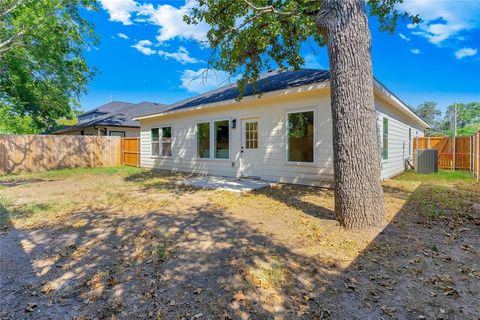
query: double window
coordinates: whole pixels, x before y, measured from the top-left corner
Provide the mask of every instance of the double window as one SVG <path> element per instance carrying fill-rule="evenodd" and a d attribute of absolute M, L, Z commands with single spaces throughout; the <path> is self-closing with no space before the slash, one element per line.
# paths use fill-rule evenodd
<path fill-rule="evenodd" d="M 172 157 L 172 127 L 162 127 L 161 129 L 157 128 L 151 129 L 151 155 L 153 156 Z"/>
<path fill-rule="evenodd" d="M 287 162 L 297 162 L 314 163 L 314 111 L 306 111 L 304 112 L 287 113 Z"/>
<path fill-rule="evenodd" d="M 216 121 L 200 123 L 197 124 L 197 157 L 203 159 L 208 159 L 212 158 L 219 159 L 229 159 L 229 143 L 230 141 L 229 120 L 219 120 L 221 121 Z M 213 155 L 211 154 L 213 149 Z"/>

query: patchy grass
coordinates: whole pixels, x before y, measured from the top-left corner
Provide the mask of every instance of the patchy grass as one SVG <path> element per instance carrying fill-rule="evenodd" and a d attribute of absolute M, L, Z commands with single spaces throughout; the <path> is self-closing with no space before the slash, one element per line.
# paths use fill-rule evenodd
<path fill-rule="evenodd" d="M 141 313 L 153 318 L 281 318 L 285 319 L 400 318 L 404 319 L 431 318 L 473 318 L 480 306 L 477 297 L 480 287 L 480 263 L 478 259 L 480 216 L 476 208 L 480 201 L 480 186 L 468 173 L 443 171 L 436 175 L 420 175 L 410 172 L 384 183 L 386 209 L 385 222 L 381 227 L 362 231 L 343 230 L 335 220 L 333 190 L 281 184 L 245 195 L 209 190 L 197 190 L 181 186 L 177 182 L 187 175 L 122 167 L 62 170 L 35 174 L 15 175 L 1 178 L 0 221 L 4 231 L 0 239 L 8 250 L 3 266 L 8 269 L 8 288 L 0 292 L 19 307 L 11 312 L 22 319 L 24 301 L 35 301 L 41 311 L 53 318 L 132 318 Z M 14 279 L 20 275 L 29 277 L 30 290 L 23 290 L 23 283 Z M 0 303 L 0 310 L 9 309 Z"/>
<path fill-rule="evenodd" d="M 0 175 L 0 182 L 5 182 L 24 181 L 26 182 L 37 179 L 44 179 L 65 178 L 78 176 L 101 175 L 116 175 L 127 176 L 144 172 L 144 169 L 134 167 L 126 166 L 120 166 L 116 167 L 105 167 L 83 168 L 61 169 L 42 172 L 30 173 L 21 173 L 15 174 Z"/>
<path fill-rule="evenodd" d="M 442 170 L 437 173 L 429 174 L 418 174 L 413 171 L 409 171 L 394 178 L 394 180 L 398 181 L 421 182 L 433 182 L 441 184 L 447 182 L 457 182 L 461 181 L 468 182 L 472 182 L 474 179 L 473 175 L 468 171 L 460 171 Z"/>

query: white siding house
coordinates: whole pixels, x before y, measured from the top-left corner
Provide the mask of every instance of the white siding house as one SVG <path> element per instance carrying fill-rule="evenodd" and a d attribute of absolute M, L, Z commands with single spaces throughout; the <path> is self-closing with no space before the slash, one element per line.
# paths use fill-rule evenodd
<path fill-rule="evenodd" d="M 323 186 L 331 186 L 333 179 L 333 153 L 332 124 L 328 72 L 304 69 L 280 74 L 268 75 L 263 79 L 271 79 L 259 87 L 263 92 L 262 96 L 246 96 L 240 101 L 234 100 L 235 86 L 229 86 L 174 104 L 167 111 L 137 118 L 141 123 L 141 167 L 233 177 L 254 177 L 268 181 Z M 409 137 L 421 136 L 428 125 L 377 82 L 375 89 L 375 100 L 378 122 L 379 142 L 379 154 L 382 158 L 382 177 L 387 179 L 404 171 L 406 160 L 412 152 Z"/>

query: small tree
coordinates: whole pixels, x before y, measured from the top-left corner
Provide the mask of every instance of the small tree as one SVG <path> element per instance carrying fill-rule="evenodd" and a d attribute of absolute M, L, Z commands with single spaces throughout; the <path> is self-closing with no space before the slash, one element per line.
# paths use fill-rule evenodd
<path fill-rule="evenodd" d="M 453 135 L 454 117 L 454 110 L 456 104 L 457 128 L 457 135 L 472 135 L 478 132 L 478 127 L 480 124 L 480 102 L 472 102 L 467 104 L 461 103 L 456 103 L 449 106 L 448 107 L 444 117 L 443 128 L 448 135 Z"/>
<path fill-rule="evenodd" d="M 335 210 L 338 221 L 347 228 L 361 228 L 377 225 L 383 221 L 384 211 L 383 193 L 381 183 L 379 149 L 377 139 L 376 116 L 374 104 L 371 53 L 371 40 L 365 1 L 358 0 L 199 0 L 191 15 L 184 18 L 186 22 L 195 24 L 203 21 L 212 26 L 207 36 L 213 52 L 210 62 L 211 67 L 225 70 L 231 74 L 242 73 L 238 86 L 242 91 L 247 83 L 255 83 L 263 70 L 275 66 L 283 70 L 288 67 L 299 68 L 305 63 L 300 54 L 300 44 L 310 38 L 315 39 L 319 45 L 327 45 L 330 67 L 333 131 Z M 393 31 L 399 16 L 407 16 L 417 23 L 419 18 L 397 11 L 394 6 L 402 0 L 370 0 L 370 13 L 379 17 L 382 29 Z"/>
<path fill-rule="evenodd" d="M 438 118 L 442 115 L 441 111 L 437 108 L 437 103 L 432 101 L 426 101 L 414 108 L 415 112 L 424 120 L 429 124 L 434 127 L 438 122 Z"/>
<path fill-rule="evenodd" d="M 78 99 L 80 94 L 86 91 L 87 84 L 93 75 L 83 56 L 83 50 L 96 43 L 96 38 L 92 26 L 80 16 L 80 8 L 96 9 L 96 0 L 0 0 L 0 116 L 25 121 L 25 125 L 14 126 L 12 130 L 30 133 L 42 131 L 55 124 L 55 119 L 72 116 L 72 107 L 79 106 Z"/>

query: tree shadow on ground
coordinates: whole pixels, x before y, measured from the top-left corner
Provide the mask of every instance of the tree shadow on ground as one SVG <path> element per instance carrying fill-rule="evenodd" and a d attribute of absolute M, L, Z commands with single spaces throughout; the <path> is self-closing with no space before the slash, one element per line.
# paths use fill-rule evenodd
<path fill-rule="evenodd" d="M 102 209 L 86 208 L 73 214 L 56 228 L 29 230 L 12 230 L 1 238 L 2 248 L 21 241 L 26 260 L 18 261 L 12 256 L 2 255 L 2 265 L 12 267 L 8 277 L 2 277 L 0 314 L 12 318 L 67 318 L 78 317 L 109 318 L 141 318 L 158 317 L 170 319 L 184 318 L 263 319 L 323 319 L 383 319 L 387 317 L 407 319 L 420 317 L 473 318 L 480 307 L 477 298 L 479 289 L 478 272 L 479 224 L 475 218 L 453 210 L 435 218 L 423 214 L 422 202 L 412 200 L 406 203 L 391 222 L 345 270 L 330 257 L 301 255 L 293 252 L 287 244 L 275 241 L 252 225 L 207 202 L 192 202 L 187 192 L 179 201 L 186 206 L 163 208 L 140 214 L 124 213 L 113 207 Z M 428 196 L 429 186 L 420 186 L 410 198 L 416 200 Z M 14 280 L 20 273 L 29 279 L 27 286 Z M 28 303 L 36 303 L 32 313 L 24 311 Z M 452 188 L 448 196 L 454 198 L 457 191 Z M 471 210 L 466 206 L 464 212 Z"/>
<path fill-rule="evenodd" d="M 268 187 L 253 191 L 252 194 L 262 195 L 284 204 L 288 207 L 300 210 L 306 214 L 322 219 L 330 219 L 335 220 L 335 214 L 333 210 L 333 190 L 324 188 L 303 186 L 288 184 L 276 184 L 272 187 Z M 155 190 L 176 191 L 176 193 L 189 192 L 195 192 L 198 188 L 185 185 L 179 181 L 200 176 L 195 174 L 183 173 L 175 173 L 165 170 L 150 170 L 130 175 L 124 181 L 131 182 L 141 183 L 144 191 Z M 315 204 L 304 199 L 314 195 L 316 196 L 321 195 L 325 200 L 324 205 Z"/>

